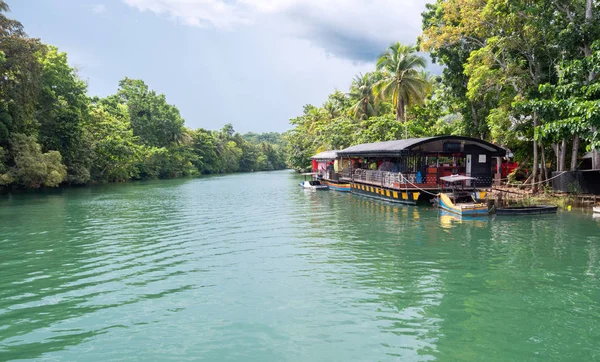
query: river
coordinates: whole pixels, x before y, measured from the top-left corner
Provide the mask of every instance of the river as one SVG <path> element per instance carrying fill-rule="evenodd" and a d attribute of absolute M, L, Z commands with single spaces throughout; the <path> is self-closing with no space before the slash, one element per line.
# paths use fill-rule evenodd
<path fill-rule="evenodd" d="M 566 211 L 550 216 L 489 218 L 473 221 L 454 220 L 430 208 L 397 205 L 331 191 L 305 192 L 296 185 L 302 178 L 289 171 L 272 172 L 98 186 L 2 196 L 0 206 L 0 360 L 101 361 L 121 360 L 292 361 L 443 361 L 474 360 L 485 361 L 600 360 L 600 223 L 587 214 Z"/>

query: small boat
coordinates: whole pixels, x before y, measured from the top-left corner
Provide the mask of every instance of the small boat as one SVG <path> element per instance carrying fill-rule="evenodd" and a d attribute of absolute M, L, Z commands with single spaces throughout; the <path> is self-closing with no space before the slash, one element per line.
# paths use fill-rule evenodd
<path fill-rule="evenodd" d="M 526 215 L 549 214 L 555 214 L 558 208 L 557 206 L 547 205 L 534 205 L 530 206 L 522 206 L 499 208 L 496 209 L 496 214 L 501 215 Z"/>
<path fill-rule="evenodd" d="M 455 224 L 468 224 L 473 225 L 477 227 L 485 227 L 490 219 L 487 215 L 479 216 L 460 216 L 456 214 L 442 209 L 440 212 L 439 219 L 442 227 L 447 228 L 451 227 Z"/>
<path fill-rule="evenodd" d="M 593 209 L 593 213 L 596 214 L 600 214 L 600 206 L 594 206 Z"/>
<path fill-rule="evenodd" d="M 463 191 L 457 191 L 455 188 L 455 183 L 458 182 L 462 183 L 468 180 L 476 180 L 476 178 L 462 175 L 454 175 L 442 177 L 439 179 L 446 182 L 454 188 L 452 192 L 441 192 L 434 201 L 434 205 L 442 209 L 461 216 L 471 216 L 488 215 L 489 211 L 487 205 L 476 200 L 473 192 Z"/>
<path fill-rule="evenodd" d="M 341 192 L 351 192 L 351 184 L 347 183 L 343 183 L 335 182 L 328 180 L 323 180 L 322 182 L 329 187 L 329 189 Z"/>
<path fill-rule="evenodd" d="M 307 180 L 309 181 L 304 181 L 300 183 L 300 186 L 305 189 L 316 190 L 327 190 L 329 186 L 321 184 L 321 182 L 317 180 Z"/>
<path fill-rule="evenodd" d="M 468 192 L 454 192 L 450 193 L 440 193 L 435 202 L 436 206 L 444 210 L 463 216 L 471 216 L 488 215 L 489 211 L 486 204 L 477 202 L 474 198 L 472 193 Z"/>

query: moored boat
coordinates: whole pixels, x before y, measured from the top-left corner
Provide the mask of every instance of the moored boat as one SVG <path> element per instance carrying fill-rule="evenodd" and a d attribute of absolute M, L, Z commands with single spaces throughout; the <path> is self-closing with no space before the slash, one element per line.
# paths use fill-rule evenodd
<path fill-rule="evenodd" d="M 600 206 L 594 206 L 593 209 L 593 213 L 596 214 L 600 214 Z"/>
<path fill-rule="evenodd" d="M 514 207 L 496 208 L 496 214 L 501 215 L 526 215 L 549 214 L 555 214 L 558 208 L 557 206 L 547 205 L 534 205 L 530 206 L 520 206 Z"/>
<path fill-rule="evenodd" d="M 462 224 L 464 223 L 473 225 L 477 227 L 484 227 L 490 219 L 487 215 L 473 216 L 461 216 L 451 212 L 442 209 L 440 212 L 439 219 L 442 227 L 446 228 L 451 227 L 455 224 Z"/>
<path fill-rule="evenodd" d="M 317 180 L 308 180 L 300 183 L 300 186 L 305 189 L 316 190 L 327 190 L 329 186 L 321 184 L 321 182 Z"/>
<path fill-rule="evenodd" d="M 456 190 L 456 183 L 462 183 L 464 187 L 464 182 L 477 180 L 475 178 L 462 175 L 452 175 L 439 178 L 453 187 L 453 192 L 441 192 L 434 200 L 434 205 L 444 210 L 463 216 L 473 216 L 488 215 L 489 211 L 488 206 L 484 203 L 477 201 L 476 197 L 480 197 L 482 196 L 479 192 L 460 191 Z"/>
<path fill-rule="evenodd" d="M 435 205 L 440 208 L 458 215 L 465 216 L 471 216 L 488 215 L 489 211 L 487 205 L 476 201 L 471 192 L 452 192 L 450 193 L 440 193 L 435 201 Z"/>
<path fill-rule="evenodd" d="M 341 192 L 351 192 L 351 184 L 348 182 L 341 182 L 339 179 L 339 174 L 337 171 L 339 167 L 337 159 L 337 151 L 333 150 L 329 150 L 317 154 L 311 157 L 313 175 L 324 185 L 328 186 L 329 189 Z"/>
<path fill-rule="evenodd" d="M 349 183 L 343 183 L 335 182 L 327 180 L 323 180 L 322 182 L 323 184 L 328 186 L 330 188 L 329 189 L 341 192 L 350 192 L 351 190 L 351 184 Z"/>

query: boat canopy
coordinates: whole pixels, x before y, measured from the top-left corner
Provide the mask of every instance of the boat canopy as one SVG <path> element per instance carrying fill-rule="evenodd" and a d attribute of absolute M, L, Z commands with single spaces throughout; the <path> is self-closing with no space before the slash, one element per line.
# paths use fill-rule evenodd
<path fill-rule="evenodd" d="M 452 176 L 448 176 L 440 177 L 440 180 L 447 182 L 454 182 L 472 180 L 477 180 L 477 178 L 461 175 L 450 175 Z"/>
<path fill-rule="evenodd" d="M 338 154 L 337 155 L 338 152 L 334 150 L 330 150 L 322 152 L 321 152 L 311 157 L 310 158 L 310 159 L 320 161 L 331 161 L 336 159 Z"/>
<path fill-rule="evenodd" d="M 480 139 L 461 136 L 450 136 L 440 136 L 420 138 L 412 138 L 380 142 L 360 144 L 336 151 L 338 156 L 360 157 L 362 156 L 391 157 L 415 153 L 452 153 L 463 152 L 466 145 L 479 147 L 491 156 L 506 156 L 506 149 Z"/>

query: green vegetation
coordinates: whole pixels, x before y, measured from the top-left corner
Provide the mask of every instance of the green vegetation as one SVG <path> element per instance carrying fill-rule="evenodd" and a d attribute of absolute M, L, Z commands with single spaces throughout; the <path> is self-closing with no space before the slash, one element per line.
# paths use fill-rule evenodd
<path fill-rule="evenodd" d="M 426 135 L 439 135 L 457 132 L 460 128 L 455 124 L 459 117 L 444 95 L 447 91 L 439 79 L 432 79 L 424 71 L 426 60 L 416 53 L 416 48 L 396 43 L 389 47 L 377 61 L 377 70 L 364 74 L 357 75 L 352 82 L 348 93 L 334 92 L 321 107 L 306 104 L 303 115 L 289 121 L 294 127 L 283 136 L 287 141 L 287 151 L 290 165 L 297 170 L 307 170 L 310 166 L 309 157 L 318 152 L 330 149 L 341 149 L 354 144 L 398 139 Z"/>
<path fill-rule="evenodd" d="M 125 78 L 120 83 L 116 94 L 104 98 L 88 97 L 86 83 L 77 76 L 76 70 L 69 66 L 66 54 L 54 47 L 28 37 L 20 23 L 4 16 L 9 9 L 6 3 L 0 0 L 0 186 L 29 188 L 54 187 L 63 184 L 86 184 L 92 182 L 115 182 L 136 179 L 170 178 L 189 175 L 281 169 L 285 167 L 284 141 L 278 133 L 240 135 L 229 123 L 220 131 L 194 130 L 186 128 L 178 109 L 167 102 L 166 97 L 153 91 L 141 80 Z"/>
<path fill-rule="evenodd" d="M 358 143 L 402 138 L 452 134 L 479 137 L 511 149 L 519 162 L 524 163 L 531 172 L 528 182 L 546 180 L 551 170 L 566 170 L 567 158 L 570 153 L 570 168 L 575 170 L 584 152 L 593 151 L 593 168 L 600 169 L 598 128 L 600 124 L 600 15 L 597 2 L 589 0 L 514 0 L 437 0 L 422 13 L 423 33 L 417 40 L 420 50 L 429 52 L 434 61 L 444 66 L 443 75 L 433 78 L 423 73 L 424 62 L 414 48 L 395 44 L 383 53 L 374 72 L 356 76 L 347 94 L 336 90 L 321 107 L 305 106 L 303 115 L 290 120 L 294 128 L 286 134 L 291 167 L 302 170 L 308 166 L 307 156 L 326 149 L 338 149 Z"/>

